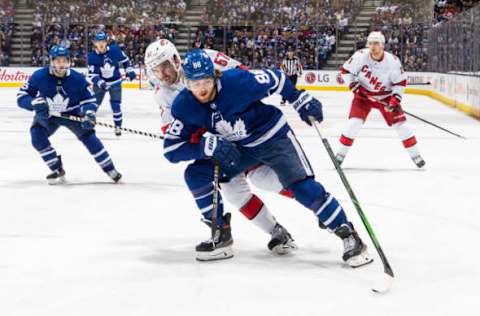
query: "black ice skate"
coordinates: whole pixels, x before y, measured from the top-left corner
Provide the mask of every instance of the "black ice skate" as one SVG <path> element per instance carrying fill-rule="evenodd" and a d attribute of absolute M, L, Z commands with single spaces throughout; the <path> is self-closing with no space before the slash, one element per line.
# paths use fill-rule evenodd
<path fill-rule="evenodd" d="M 373 260 L 368 253 L 366 245 L 362 241 L 355 230 L 350 222 L 349 224 L 343 224 L 334 231 L 335 234 L 342 239 L 344 246 L 344 251 L 342 259 L 353 268 L 359 267 L 368 264 L 372 262 Z"/>
<path fill-rule="evenodd" d="M 415 163 L 418 168 L 420 168 L 424 167 L 426 163 L 425 162 L 421 156 L 419 154 L 418 156 L 412 157 L 413 162 Z"/>
<path fill-rule="evenodd" d="M 277 223 L 274 228 L 271 234 L 271 239 L 268 244 L 268 249 L 275 253 L 279 255 L 283 255 L 287 254 L 296 249 L 297 249 L 297 245 L 295 244 L 293 239 L 290 234 L 284 227 Z"/>
<path fill-rule="evenodd" d="M 212 242 L 212 238 L 197 245 L 196 248 L 197 257 L 195 258 L 199 261 L 208 261 L 217 260 L 228 259 L 233 257 L 233 251 L 232 247 L 233 241 L 231 233 L 230 221 L 231 217 L 231 213 L 226 213 L 223 218 L 224 222 L 222 227 L 219 227 L 216 231 L 215 237 Z M 210 227 L 211 227 L 211 222 L 207 221 L 203 221 Z"/>
<path fill-rule="evenodd" d="M 61 156 L 58 156 L 58 168 L 47 176 L 46 178 L 49 185 L 53 185 L 62 184 L 66 182 L 65 177 L 65 173 L 61 159 Z"/>
<path fill-rule="evenodd" d="M 118 183 L 122 177 L 122 176 L 123 175 L 116 170 L 114 169 L 107 172 L 108 176 L 116 183 Z"/>
<path fill-rule="evenodd" d="M 119 127 L 115 127 L 115 134 L 118 138 L 119 137 L 122 135 L 122 132 L 120 128 Z"/>

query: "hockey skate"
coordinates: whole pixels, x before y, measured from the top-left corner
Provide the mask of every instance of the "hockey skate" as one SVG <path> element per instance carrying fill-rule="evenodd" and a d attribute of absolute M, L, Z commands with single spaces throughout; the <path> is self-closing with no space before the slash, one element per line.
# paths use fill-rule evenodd
<path fill-rule="evenodd" d="M 336 235 L 342 239 L 344 246 L 344 251 L 342 259 L 349 265 L 354 268 L 362 266 L 373 262 L 373 258 L 368 254 L 367 247 L 362 241 L 355 230 L 350 222 L 349 224 L 344 224 L 337 228 L 334 232 Z"/>
<path fill-rule="evenodd" d="M 115 134 L 118 138 L 119 137 L 122 135 L 122 131 L 121 131 L 120 127 L 115 127 Z"/>
<path fill-rule="evenodd" d="M 421 156 L 419 154 L 418 156 L 412 157 L 412 160 L 418 168 L 420 168 L 424 167 L 426 163 L 425 162 Z"/>
<path fill-rule="evenodd" d="M 298 248 L 290 234 L 284 227 L 277 223 L 274 228 L 271 234 L 271 239 L 268 244 L 268 249 L 276 254 L 280 255 L 284 255 L 290 253 Z"/>
<path fill-rule="evenodd" d="M 61 159 L 61 156 L 58 156 L 58 168 L 47 176 L 46 178 L 49 185 L 52 185 L 63 184 L 66 182 L 65 177 L 65 173 Z"/>
<path fill-rule="evenodd" d="M 224 222 L 222 226 L 217 228 L 214 239 L 210 238 L 209 240 L 202 242 L 196 246 L 196 251 L 197 255 L 196 259 L 199 261 L 208 261 L 228 259 L 233 257 L 233 251 L 232 247 L 233 241 L 231 233 L 230 221 L 231 217 L 231 213 L 226 213 L 223 218 Z M 211 221 L 204 221 L 207 225 L 207 226 L 211 227 Z"/>
<path fill-rule="evenodd" d="M 107 172 L 108 176 L 116 183 L 118 183 L 122 177 L 122 176 L 123 175 L 116 170 L 114 169 Z"/>

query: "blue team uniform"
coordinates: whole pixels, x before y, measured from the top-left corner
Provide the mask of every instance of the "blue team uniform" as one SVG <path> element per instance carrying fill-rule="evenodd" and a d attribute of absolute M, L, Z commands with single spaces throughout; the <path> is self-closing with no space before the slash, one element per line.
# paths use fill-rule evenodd
<path fill-rule="evenodd" d="M 61 117 L 51 116 L 54 112 L 63 115 L 83 116 L 87 113 L 93 113 L 97 110 L 96 99 L 93 92 L 84 76 L 72 69 L 68 70 L 66 76 L 61 78 L 54 76 L 48 66 L 34 72 L 30 79 L 20 90 L 17 95 L 18 106 L 29 111 L 36 111 L 30 131 L 32 144 L 52 172 L 56 172 L 62 168 L 58 154 L 49 141 L 49 137 L 61 126 L 68 128 L 85 146 L 106 174 L 116 169 L 108 153 L 101 142 L 97 137 L 93 128 Z M 42 108 L 41 112 L 34 108 L 40 104 Z"/>
<path fill-rule="evenodd" d="M 223 72 L 222 76 L 216 79 L 217 94 L 213 101 L 203 104 L 198 101 L 189 90 L 185 89 L 176 97 L 172 107 L 173 122 L 167 133 L 164 145 L 164 155 L 169 161 L 174 162 L 195 160 L 185 170 L 185 179 L 203 216 L 208 220 L 211 216 L 213 184 L 213 161 L 208 153 L 210 146 L 207 142 L 213 139 L 204 137 L 208 141 L 192 142 L 192 135 L 203 129 L 210 133 L 219 137 L 215 142 L 223 139 L 233 143 L 240 153 L 239 163 L 232 165 L 221 165 L 221 172 L 227 180 L 255 165 L 264 164 L 272 168 L 278 176 L 284 188 L 291 190 L 300 203 L 314 212 L 322 226 L 332 230 L 348 222 L 345 213 L 336 199 L 326 191 L 322 185 L 315 180 L 311 166 L 294 134 L 281 111 L 274 106 L 263 103 L 262 99 L 272 94 L 279 94 L 291 103 L 305 121 L 312 98 L 307 92 L 297 90 L 281 71 L 275 70 L 268 70 L 253 72 L 236 69 Z M 218 210 L 219 225 L 222 224 L 223 205 L 220 199 Z"/>
<path fill-rule="evenodd" d="M 94 50 L 88 54 L 88 69 L 89 77 L 93 83 L 95 95 L 97 100 L 97 104 L 100 106 L 107 91 L 110 93 L 110 102 L 113 114 L 113 119 L 115 126 L 122 127 L 122 113 L 121 109 L 122 95 L 120 67 L 124 68 L 131 80 L 136 76 L 128 58 L 124 52 L 116 45 L 111 44 L 107 46 L 107 50 L 104 54 L 100 54 L 97 50 Z"/>

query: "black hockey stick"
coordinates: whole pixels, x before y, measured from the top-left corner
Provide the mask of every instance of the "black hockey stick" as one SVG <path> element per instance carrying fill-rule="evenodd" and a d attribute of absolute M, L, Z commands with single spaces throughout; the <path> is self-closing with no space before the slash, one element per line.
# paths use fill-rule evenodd
<path fill-rule="evenodd" d="M 100 126 L 109 128 L 114 129 L 120 129 L 120 130 L 134 134 L 145 136 L 157 139 L 164 140 L 164 136 L 163 135 L 155 134 L 148 132 L 127 128 L 119 127 L 103 122 L 97 121 L 93 124 Z M 63 115 L 59 113 L 51 113 L 51 115 L 57 117 L 67 119 L 72 121 L 81 122 L 85 121 L 85 118 L 71 115 Z"/>
<path fill-rule="evenodd" d="M 382 287 L 375 287 L 371 289 L 377 293 L 383 293 L 387 292 L 390 288 L 393 282 L 394 274 L 392 269 L 386 257 L 374 232 L 366 216 L 361 207 L 359 202 L 350 185 L 344 173 L 335 157 L 334 153 L 327 139 L 323 137 L 315 119 L 313 117 L 309 117 L 310 121 L 315 128 L 319 137 L 320 137 L 325 148 L 328 154 L 334 165 L 336 170 L 342 181 L 349 195 L 351 200 L 357 211 L 372 241 L 383 264 L 386 282 Z"/>
<path fill-rule="evenodd" d="M 435 127 L 450 134 L 463 139 L 467 138 L 459 134 L 453 132 L 434 123 L 420 117 L 409 112 L 405 110 L 403 110 L 404 113 L 412 117 L 425 123 Z M 363 97 L 367 98 L 369 101 L 378 103 L 382 105 L 387 108 L 391 107 L 387 103 L 380 100 L 378 100 L 370 96 L 363 94 Z"/>
<path fill-rule="evenodd" d="M 217 221 L 218 207 L 218 202 L 219 180 L 219 172 L 220 174 L 219 168 L 220 170 L 219 164 L 217 160 L 214 160 L 214 185 L 212 197 L 213 198 L 212 205 L 211 223 L 212 243 L 214 249 L 216 247 L 215 242 L 215 237 L 217 230 L 217 225 L 218 219 Z"/>

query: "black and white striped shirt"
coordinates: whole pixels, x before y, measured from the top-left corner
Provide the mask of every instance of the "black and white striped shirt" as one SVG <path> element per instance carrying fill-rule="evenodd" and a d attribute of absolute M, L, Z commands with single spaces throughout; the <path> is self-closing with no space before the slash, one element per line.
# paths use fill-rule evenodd
<path fill-rule="evenodd" d="M 286 76 L 300 75 L 302 70 L 302 66 L 300 62 L 299 58 L 294 56 L 294 57 L 290 59 L 288 57 L 284 59 L 281 65 L 281 69 L 288 75 Z"/>

